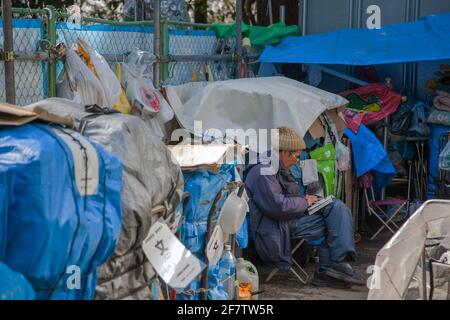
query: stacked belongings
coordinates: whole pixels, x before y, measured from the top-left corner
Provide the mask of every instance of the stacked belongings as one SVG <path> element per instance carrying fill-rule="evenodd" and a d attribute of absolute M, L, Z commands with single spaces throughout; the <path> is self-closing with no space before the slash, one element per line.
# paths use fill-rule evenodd
<path fill-rule="evenodd" d="M 207 262 L 206 255 L 208 239 L 216 225 L 220 224 L 221 212 L 225 202 L 233 191 L 237 193 L 237 189 L 229 188 L 236 182 L 241 181 L 235 164 L 223 160 L 229 158 L 226 154 L 236 146 L 224 145 L 177 145 L 170 147 L 173 154 L 182 167 L 185 181 L 185 191 L 190 193 L 190 200 L 185 212 L 183 222 L 179 231 L 179 237 L 188 250 L 192 252 L 197 258 Z M 234 281 L 227 281 L 227 276 L 221 268 L 223 257 L 218 261 L 209 261 L 208 266 L 203 273 L 176 297 L 180 300 L 196 300 L 200 299 L 221 300 L 233 299 L 234 285 L 226 286 Z M 241 249 L 247 247 L 248 237 L 247 222 L 243 216 L 238 217 L 237 209 L 234 213 L 236 217 L 235 226 L 239 227 L 231 232 L 237 233 L 235 238 L 229 234 L 224 237 L 229 237 L 228 242 L 234 242 L 234 238 Z M 230 230 L 223 226 L 223 232 Z M 220 243 L 221 249 L 225 243 Z M 203 292 L 207 294 L 202 296 Z"/>
<path fill-rule="evenodd" d="M 66 48 L 64 44 L 58 45 L 60 57 L 64 62 L 64 68 L 59 78 L 57 89 L 58 96 L 69 99 L 83 106 L 94 105 L 128 114 L 132 113 L 143 118 L 162 139 L 165 135 L 164 124 L 173 118 L 173 111 L 164 99 L 160 92 L 153 87 L 151 79 L 143 76 L 148 64 L 145 64 L 146 52 L 133 48 L 132 52 L 127 56 L 126 61 L 117 67 L 117 77 L 111 69 L 103 56 L 82 39 L 79 37 L 72 48 Z"/>
<path fill-rule="evenodd" d="M 0 131 L 0 201 L 1 205 L 0 214 L 0 261 L 14 271 L 22 274 L 33 287 L 37 299 L 92 299 L 95 293 L 98 267 L 110 257 L 114 250 L 119 236 L 121 224 L 121 202 L 122 164 L 114 155 L 72 129 L 54 124 L 28 123 L 20 126 L 1 126 Z M 1 118 L 3 125 L 16 116 L 12 113 L 2 114 Z M 33 118 L 33 112 L 39 119 L 39 114 L 29 110 L 28 120 Z M 20 122 L 13 119 L 12 124 Z M 22 113 L 27 111 L 20 109 Z"/>
<path fill-rule="evenodd" d="M 95 299 L 150 299 L 152 295 L 149 283 L 155 274 L 145 257 L 141 247 L 142 243 L 153 223 L 160 218 L 166 218 L 172 215 L 179 209 L 184 185 L 181 170 L 171 157 L 170 153 L 165 145 L 146 123 L 138 117 L 117 113 L 113 113 L 109 110 L 96 107 L 87 107 L 92 112 L 86 112 L 79 104 L 58 97 L 38 102 L 28 107 L 39 107 L 59 115 L 73 117 L 80 133 L 112 152 L 122 161 L 124 169 L 122 195 L 122 230 L 113 256 L 101 266 L 99 273 L 99 281 L 96 291 Z"/>
<path fill-rule="evenodd" d="M 439 72 L 436 73 L 436 78 L 429 80 L 426 85 L 427 102 L 432 106 L 430 114 L 428 116 L 427 121 L 430 127 L 431 135 L 428 143 L 429 151 L 429 164 L 428 187 L 428 198 L 450 198 L 450 178 L 447 169 L 439 165 L 439 157 L 445 157 L 445 148 L 449 139 L 450 127 L 450 65 L 441 65 Z"/>

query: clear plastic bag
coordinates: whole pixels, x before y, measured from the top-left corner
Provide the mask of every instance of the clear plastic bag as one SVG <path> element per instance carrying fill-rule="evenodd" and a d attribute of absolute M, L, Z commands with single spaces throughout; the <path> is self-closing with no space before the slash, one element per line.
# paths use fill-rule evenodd
<path fill-rule="evenodd" d="M 350 149 L 342 143 L 341 142 L 337 140 L 335 145 L 336 155 L 337 169 L 340 171 L 345 171 L 349 169 L 350 167 L 350 163 L 351 159 L 350 154 Z"/>
<path fill-rule="evenodd" d="M 119 99 L 120 95 L 121 97 L 122 89 L 120 83 L 114 72 L 112 71 L 107 62 L 102 55 L 101 55 L 93 48 L 83 40 L 79 38 L 77 41 L 77 45 L 82 47 L 89 55 L 90 60 L 95 69 L 96 74 L 103 88 L 106 97 L 107 103 L 106 107 L 112 108 Z"/>

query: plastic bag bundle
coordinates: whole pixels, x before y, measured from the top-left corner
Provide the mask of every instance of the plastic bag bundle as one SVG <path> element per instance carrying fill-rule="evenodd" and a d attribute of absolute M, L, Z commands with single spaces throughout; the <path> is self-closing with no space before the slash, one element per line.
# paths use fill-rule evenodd
<path fill-rule="evenodd" d="M 108 102 L 102 85 L 95 75 L 77 54 L 73 49 L 68 49 L 66 53 L 66 58 L 65 63 L 67 79 L 69 81 L 68 88 L 58 90 L 58 95 L 65 98 L 73 100 L 82 105 L 91 105 L 96 104 L 103 107 L 107 106 Z"/>
<path fill-rule="evenodd" d="M 121 198 L 122 164 L 115 156 L 74 131 L 57 126 L 38 124 L 29 124 L 21 126 L 0 128 L 0 204 L 0 260 L 13 270 L 22 274 L 33 286 L 37 299 L 93 299 L 97 281 L 97 269 L 113 252 L 119 237 L 121 226 Z M 0 283 L 3 276 L 0 271 Z"/>

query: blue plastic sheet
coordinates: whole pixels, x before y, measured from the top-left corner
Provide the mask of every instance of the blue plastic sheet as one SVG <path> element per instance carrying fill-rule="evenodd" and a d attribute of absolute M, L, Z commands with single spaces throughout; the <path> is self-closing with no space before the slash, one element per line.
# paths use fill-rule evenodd
<path fill-rule="evenodd" d="M 0 300 L 33 300 L 35 297 L 35 293 L 31 285 L 24 276 L 19 273 L 13 271 L 7 266 L 0 261 Z"/>
<path fill-rule="evenodd" d="M 180 228 L 181 240 L 187 248 L 200 259 L 204 261 L 204 253 L 207 230 L 207 221 L 209 212 L 218 193 L 225 187 L 228 182 L 236 181 L 236 173 L 234 165 L 223 165 L 218 172 L 214 172 L 204 169 L 200 169 L 183 172 L 185 181 L 185 191 L 190 192 L 190 200 L 185 212 L 185 220 Z M 213 300 L 228 300 L 229 298 L 220 281 L 221 277 L 219 263 L 214 266 L 209 266 L 208 277 L 208 299 Z M 248 244 L 248 228 L 246 218 L 236 236 L 237 242 L 241 248 L 245 248 Z M 179 294 L 176 299 L 183 300 L 196 300 L 201 298 L 201 294 L 197 293 L 193 295 Z M 228 194 L 224 193 L 221 200 L 218 204 L 217 209 L 213 216 L 213 221 L 217 221 L 222 206 Z M 198 290 L 201 286 L 200 280 L 194 280 L 185 290 Z"/>
<path fill-rule="evenodd" d="M 396 172 L 388 156 L 386 151 L 381 143 L 373 133 L 368 128 L 361 124 L 357 134 L 354 134 L 348 127 L 345 131 L 345 134 L 351 141 L 354 162 L 357 178 L 369 172 L 374 176 L 374 186 L 375 190 L 379 190 L 384 187 L 396 176 Z"/>
<path fill-rule="evenodd" d="M 275 46 L 268 46 L 258 59 L 263 62 L 284 63 L 329 64 L 358 65 L 371 65 L 419 61 L 440 60 L 450 58 L 450 13 L 432 15 L 422 18 L 415 22 L 381 26 L 381 29 L 370 30 L 366 28 L 358 29 L 342 29 L 332 32 L 302 37 L 287 37 L 279 44 Z"/>
<path fill-rule="evenodd" d="M 0 179 L 2 183 L 0 190 L 0 259 L 12 269 L 24 275 L 33 286 L 37 299 L 89 299 L 93 298 L 97 281 L 96 269 L 113 253 L 121 228 L 121 191 L 122 165 L 117 158 L 97 145 L 93 144 L 99 160 L 99 182 L 97 192 L 88 196 L 80 195 L 75 184 L 74 163 L 71 150 L 49 125 L 29 124 L 19 127 L 5 127 L 0 130 Z M 68 266 L 78 266 L 80 273 L 80 288 L 69 288 L 68 284 L 77 284 L 70 281 L 77 272 L 68 270 Z"/>

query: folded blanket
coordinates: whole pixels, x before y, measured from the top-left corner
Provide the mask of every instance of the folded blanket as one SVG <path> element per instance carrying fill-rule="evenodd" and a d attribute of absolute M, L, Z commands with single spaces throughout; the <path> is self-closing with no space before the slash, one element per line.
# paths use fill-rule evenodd
<path fill-rule="evenodd" d="M 438 110 L 450 112 L 450 93 L 449 93 L 442 91 L 436 91 L 437 95 L 434 100 L 433 103 L 434 105 Z"/>

